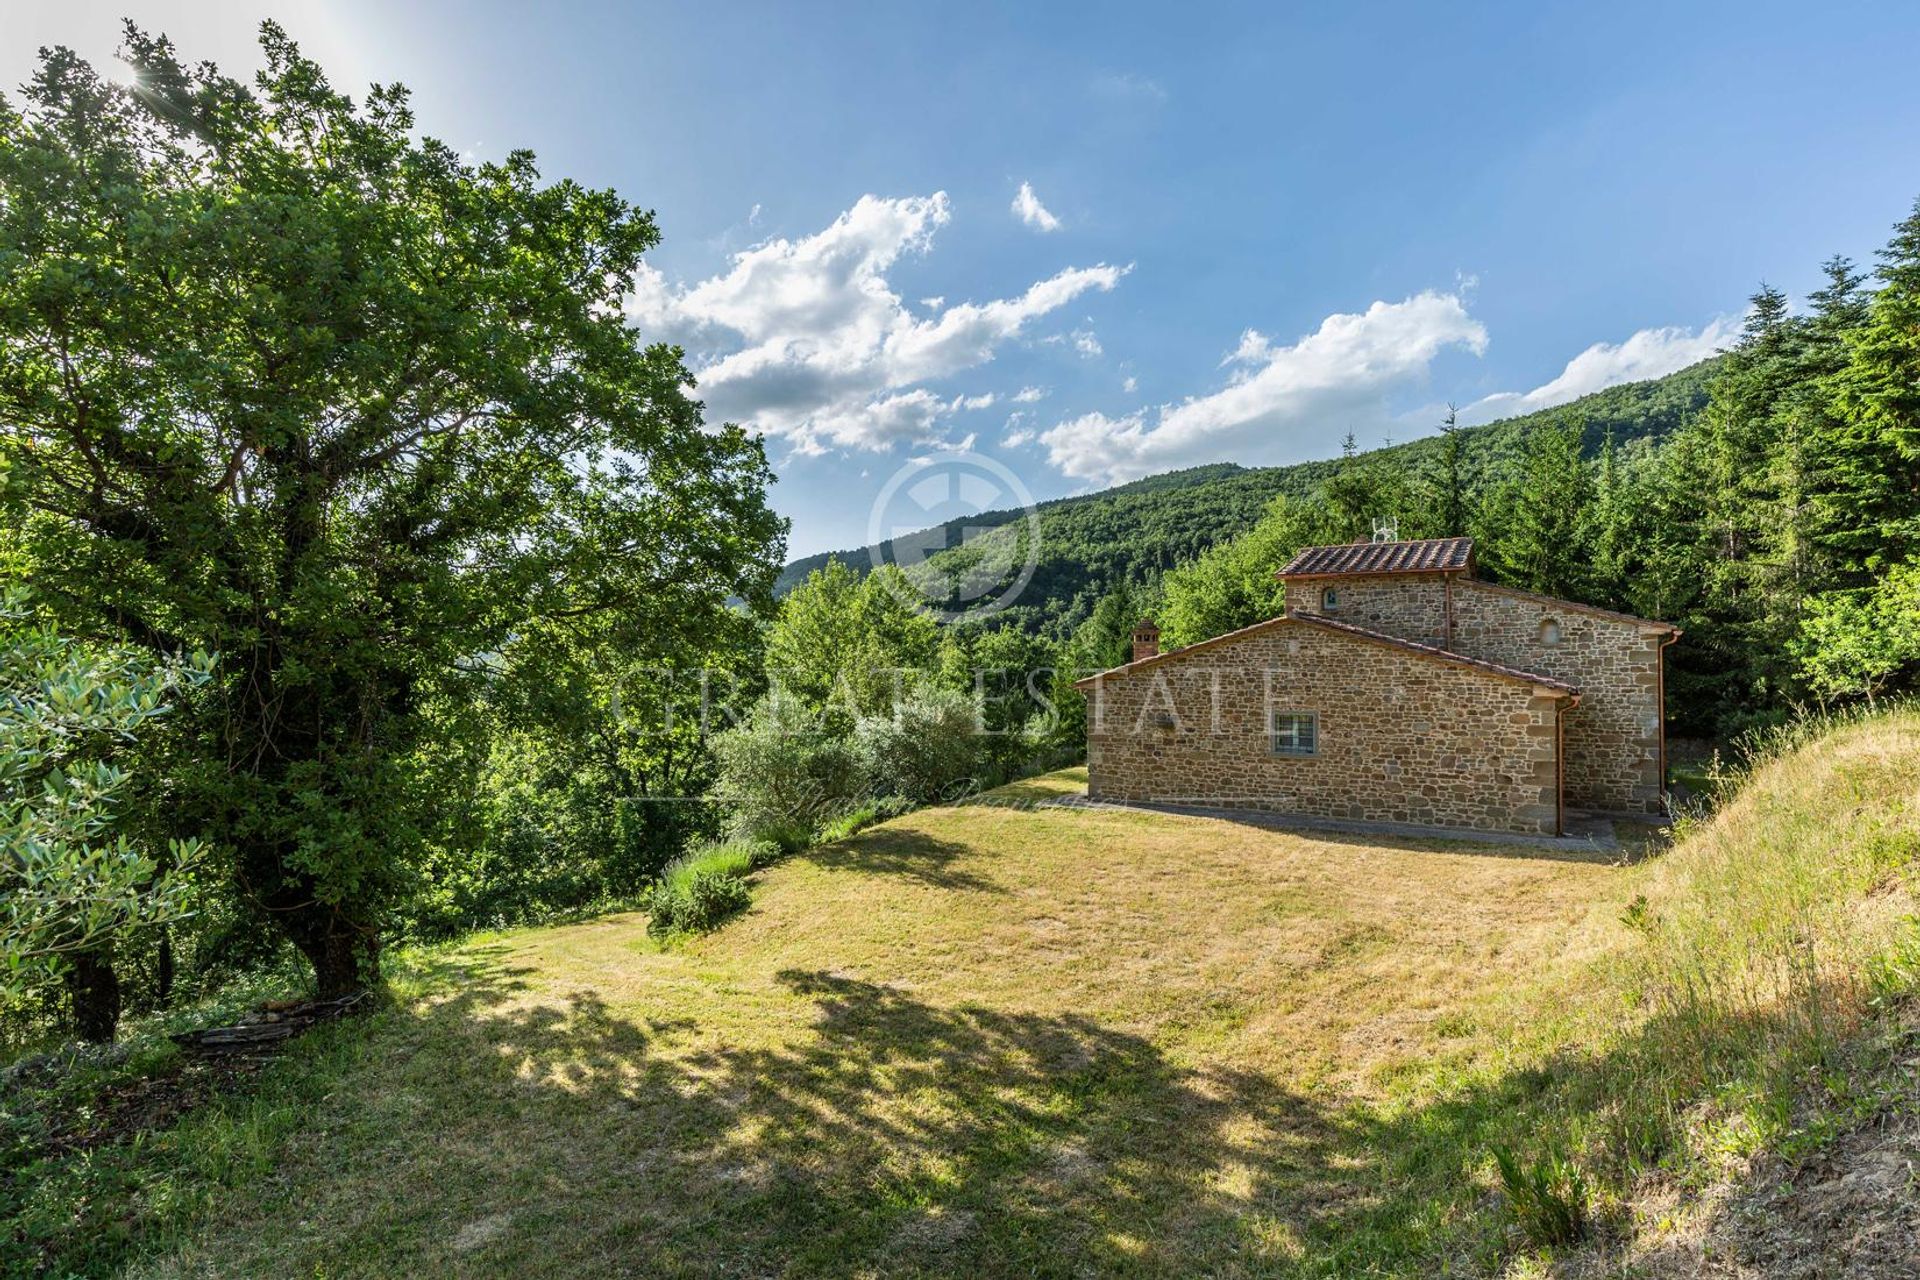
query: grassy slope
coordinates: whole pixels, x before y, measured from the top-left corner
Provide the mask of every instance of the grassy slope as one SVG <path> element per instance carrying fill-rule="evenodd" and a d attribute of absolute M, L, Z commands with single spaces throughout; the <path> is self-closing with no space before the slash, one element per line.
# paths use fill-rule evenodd
<path fill-rule="evenodd" d="M 216 1187 L 150 1275 L 1405 1274 L 1490 1272 L 1515 1254 L 1490 1192 L 1489 1144 L 1573 1149 L 1602 1189 L 1599 1208 L 1624 1221 L 1646 1186 L 1708 1181 L 1755 1149 L 1803 1141 L 1820 1126 L 1784 1105 L 1876 994 L 1897 988 L 1910 929 L 1920 718 L 1903 714 L 1851 729 L 1764 769 L 1728 811 L 1665 857 L 1633 868 L 1460 844 L 1370 843 L 1165 815 L 981 808 L 927 810 L 762 873 L 752 913 L 699 943 L 661 953 L 632 916 L 482 940 L 416 967 L 393 1011 L 304 1041 L 261 1099 L 171 1138 L 184 1165 L 217 1151 Z"/>

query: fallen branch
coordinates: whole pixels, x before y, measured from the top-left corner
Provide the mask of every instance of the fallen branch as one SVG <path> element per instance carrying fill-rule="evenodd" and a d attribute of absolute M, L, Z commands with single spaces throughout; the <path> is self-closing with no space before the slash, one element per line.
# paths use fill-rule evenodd
<path fill-rule="evenodd" d="M 243 1052 L 284 1041 L 319 1023 L 337 1018 L 360 1008 L 369 998 L 369 992 L 361 991 L 331 1000 L 292 1003 L 270 1002 L 234 1025 L 175 1033 L 169 1038 L 187 1049 L 205 1053 Z"/>

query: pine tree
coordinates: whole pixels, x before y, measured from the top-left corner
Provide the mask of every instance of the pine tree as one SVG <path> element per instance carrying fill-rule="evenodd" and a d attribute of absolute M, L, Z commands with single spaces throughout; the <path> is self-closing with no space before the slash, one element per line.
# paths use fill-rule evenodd
<path fill-rule="evenodd" d="M 1827 382 L 1834 427 L 1819 460 L 1823 540 L 1836 556 L 1842 577 L 1859 586 L 1920 550 L 1920 201 L 1912 214 L 1896 228 L 1894 237 L 1879 255 L 1881 288 L 1873 295 L 1862 323 L 1842 331 L 1849 359 Z M 1853 300 L 1845 297 L 1837 303 L 1836 324 L 1847 320 Z"/>
<path fill-rule="evenodd" d="M 1566 421 L 1556 426 L 1538 428 L 1526 437 L 1516 472 L 1501 486 L 1491 506 L 1495 514 L 1482 529 L 1485 562 L 1498 578 L 1528 590 L 1577 599 L 1584 598 L 1589 578 L 1588 538 L 1590 530 L 1587 509 L 1593 486 L 1582 451 L 1583 427 L 1578 421 Z"/>
<path fill-rule="evenodd" d="M 1449 403 L 1446 417 L 1441 427 L 1442 441 L 1431 482 L 1432 499 L 1430 505 L 1433 536 L 1450 537 L 1466 535 L 1472 518 L 1468 489 L 1467 454 L 1468 439 L 1464 429 L 1458 424 L 1456 407 Z"/>

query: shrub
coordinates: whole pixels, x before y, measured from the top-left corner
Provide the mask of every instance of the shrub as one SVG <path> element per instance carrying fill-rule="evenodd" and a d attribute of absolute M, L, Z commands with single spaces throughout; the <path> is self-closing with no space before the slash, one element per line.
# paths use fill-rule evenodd
<path fill-rule="evenodd" d="M 1539 1162 L 1526 1166 L 1509 1148 L 1497 1146 L 1492 1150 L 1509 1210 L 1529 1241 L 1538 1247 L 1558 1247 L 1575 1243 L 1585 1234 L 1587 1191 L 1581 1172 L 1557 1150 L 1552 1150 Z"/>
<path fill-rule="evenodd" d="M 915 807 L 911 801 L 899 796 L 882 796 L 858 806 L 826 822 L 818 832 L 819 843 L 829 843 L 846 839 L 871 826 L 909 812 Z"/>
<path fill-rule="evenodd" d="M 649 912 L 649 931 L 655 934 L 707 931 L 749 905 L 751 895 L 744 878 L 752 866 L 750 845 L 734 844 L 713 846 L 694 852 L 670 865 L 656 883 L 643 896 L 643 908 Z"/>
<path fill-rule="evenodd" d="M 717 735 L 712 746 L 720 769 L 714 795 L 731 812 L 733 833 L 747 841 L 771 841 L 790 851 L 807 846 L 822 823 L 848 807 L 861 790 L 863 770 L 851 744 L 842 738 L 800 731 L 783 717 L 778 707 L 763 701 L 746 724 Z"/>
<path fill-rule="evenodd" d="M 950 690 L 932 688 L 915 691 L 897 704 L 892 715 L 861 718 L 855 730 L 855 744 L 868 781 L 875 792 L 921 804 L 952 798 L 966 785 L 977 781 L 987 758 L 988 739 L 978 731 L 976 706 L 967 696 Z"/>
<path fill-rule="evenodd" d="M 712 929 L 728 917 L 746 908 L 750 902 L 750 892 L 743 878 L 728 872 L 702 869 L 690 876 L 677 900 L 672 927 L 685 931 L 702 931 Z"/>

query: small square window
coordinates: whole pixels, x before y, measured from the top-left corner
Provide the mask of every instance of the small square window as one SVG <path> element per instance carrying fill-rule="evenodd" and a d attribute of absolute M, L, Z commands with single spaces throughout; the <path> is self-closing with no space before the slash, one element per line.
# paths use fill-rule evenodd
<path fill-rule="evenodd" d="M 1317 713 L 1294 711 L 1272 711 L 1270 721 L 1270 754 L 1282 756 L 1313 756 L 1317 754 Z"/>
<path fill-rule="evenodd" d="M 1328 612 L 1337 611 L 1339 604 L 1339 593 L 1337 588 L 1329 587 L 1322 590 L 1322 609 Z"/>
<path fill-rule="evenodd" d="M 1541 622 L 1539 630 L 1539 642 L 1545 646 L 1555 646 L 1561 643 L 1562 635 L 1561 626 L 1558 621 L 1550 618 Z"/>

